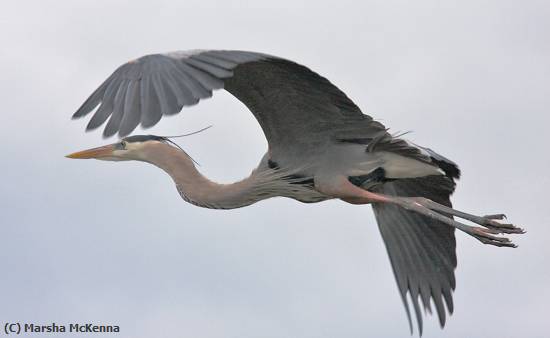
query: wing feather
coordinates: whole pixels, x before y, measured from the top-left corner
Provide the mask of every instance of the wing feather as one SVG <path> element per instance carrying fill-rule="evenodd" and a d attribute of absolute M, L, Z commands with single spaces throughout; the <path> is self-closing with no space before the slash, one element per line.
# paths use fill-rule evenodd
<path fill-rule="evenodd" d="M 192 92 L 188 87 L 186 83 L 180 79 L 177 75 L 178 69 L 174 66 L 168 70 L 166 70 L 163 74 L 167 84 L 171 87 L 170 88 L 178 100 L 178 104 L 180 107 L 193 105 L 199 102 L 200 97 L 195 97 Z"/>
<path fill-rule="evenodd" d="M 181 63 L 180 67 L 183 71 L 192 77 L 198 82 L 199 82 L 202 87 L 209 91 L 211 96 L 211 90 L 216 89 L 223 88 L 224 84 L 222 80 L 216 77 L 211 74 L 193 66 L 191 60 L 186 60 Z"/>
<path fill-rule="evenodd" d="M 440 222 L 406 210 L 394 205 L 382 204 L 374 204 L 373 207 L 382 237 L 383 237 L 402 299 L 406 299 L 407 292 L 415 310 L 419 332 L 422 333 L 423 324 L 419 303 L 419 297 L 424 309 L 431 312 L 430 300 L 433 300 L 440 324 L 443 328 L 446 320 L 445 303 L 449 313 L 453 312 L 452 292 L 455 287 L 455 280 L 454 271 L 457 265 L 455 247 L 454 229 Z M 454 181 L 448 176 L 428 176 L 419 178 L 402 179 L 384 183 L 376 187 L 375 191 L 390 195 L 407 196 L 421 196 L 451 207 L 450 196 L 454 190 Z M 406 310 L 411 326 L 411 319 L 407 304 Z"/>
<path fill-rule="evenodd" d="M 221 79 L 229 77 L 233 75 L 232 71 L 211 64 L 203 61 L 200 58 L 192 57 L 188 59 L 187 58 L 186 63 L 194 67 L 211 75 L 217 79 Z"/>
<path fill-rule="evenodd" d="M 121 123 L 120 127 L 120 131 L 122 134 L 126 134 L 132 131 L 139 125 L 141 118 L 140 93 L 141 81 L 130 81 L 127 92 L 125 98 L 124 108 L 124 112 Z"/>
<path fill-rule="evenodd" d="M 150 78 L 143 78 L 141 86 L 141 125 L 145 128 L 151 127 L 157 123 L 162 117 L 160 105 L 158 97 L 154 89 Z"/>
<path fill-rule="evenodd" d="M 101 102 L 105 95 L 107 88 L 112 82 L 112 74 L 108 79 L 103 82 L 90 96 L 75 113 L 72 118 L 77 118 L 81 117 L 85 115 L 90 111 L 97 107 Z"/>
<path fill-rule="evenodd" d="M 109 83 L 107 87 L 100 106 L 95 114 L 93 115 L 86 128 L 86 130 L 91 130 L 96 128 L 103 124 L 108 118 L 112 114 L 114 103 L 114 97 L 122 81 L 121 79 L 115 79 Z M 83 110 L 81 110 L 74 114 L 80 113 L 81 114 Z"/>
<path fill-rule="evenodd" d="M 161 113 L 163 115 L 170 115 L 172 110 L 176 109 L 174 103 L 167 94 L 164 87 L 162 80 L 158 74 L 154 74 L 152 78 L 152 84 L 155 91 L 159 100 Z"/>
<path fill-rule="evenodd" d="M 208 98 L 212 96 L 212 91 L 204 86 L 196 79 L 187 73 L 182 65 L 173 68 L 173 75 L 178 78 L 180 82 L 184 83 L 186 87 L 190 90 L 194 98 L 198 100 L 204 98 Z"/>
<path fill-rule="evenodd" d="M 237 66 L 238 64 L 237 62 L 226 60 L 223 59 L 214 55 L 204 54 L 199 54 L 192 57 L 215 66 L 223 68 L 227 70 L 231 70 Z"/>
<path fill-rule="evenodd" d="M 121 82 L 121 83 L 114 98 L 114 102 L 113 111 L 111 116 L 104 130 L 103 136 L 108 137 L 114 135 L 118 131 L 123 116 L 124 110 L 125 97 L 127 92 L 128 86 L 130 81 L 126 79 Z"/>

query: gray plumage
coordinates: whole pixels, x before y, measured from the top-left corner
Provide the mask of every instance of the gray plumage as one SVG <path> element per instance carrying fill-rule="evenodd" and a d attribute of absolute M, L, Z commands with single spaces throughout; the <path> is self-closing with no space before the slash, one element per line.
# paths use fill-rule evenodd
<path fill-rule="evenodd" d="M 72 118 L 83 117 L 96 109 L 86 128 L 91 131 L 106 123 L 103 134 L 105 138 L 117 134 L 121 137 L 128 135 L 139 125 L 145 128 L 152 127 L 165 115 L 172 115 L 211 96 L 214 90 L 224 88 L 247 106 L 259 123 L 267 139 L 269 149 L 250 176 L 233 184 L 217 184 L 200 174 L 189 157 L 163 137 L 138 135 L 124 138 L 123 142 L 67 155 L 72 158 L 94 158 L 106 160 L 138 160 L 156 165 L 172 177 L 182 198 L 190 203 L 207 208 L 229 209 L 245 206 L 270 197 L 283 196 L 310 203 L 336 198 L 355 204 L 372 204 L 381 234 L 384 240 L 412 330 L 408 293 L 416 316 L 420 334 L 423 326 L 421 306 L 429 311 L 432 299 L 442 328 L 446 322 L 445 302 L 449 313 L 453 311 L 452 291 L 455 287 L 456 262 L 454 228 L 463 231 L 488 245 L 514 247 L 508 239 L 494 234 L 523 233 L 522 229 L 498 222 L 502 215 L 480 217 L 453 209 L 449 198 L 461 171 L 455 163 L 438 153 L 391 135 L 383 125 L 361 111 L 344 93 L 322 76 L 297 63 L 267 54 L 240 51 L 196 50 L 148 55 L 122 65 L 100 85 L 75 113 Z M 454 216 L 479 224 L 484 228 L 470 226 L 454 220 Z"/>
<path fill-rule="evenodd" d="M 456 245 L 454 233 L 454 228 L 447 227 L 436 220 L 403 209 L 394 205 L 374 203 L 373 208 L 377 222 L 391 261 L 396 281 L 410 321 L 410 313 L 407 297 L 408 291 L 421 333 L 423 326 L 419 300 L 424 308 L 430 310 L 430 298 L 433 299 L 441 326 L 445 325 L 445 309 L 443 303 L 444 298 L 450 314 L 453 310 L 452 292 L 455 288 L 455 280 L 454 271 L 457 265 L 455 249 Z M 435 202 L 451 207 L 450 196 L 454 191 L 455 185 L 451 178 L 444 176 L 426 176 L 428 177 L 403 179 L 379 185 L 374 191 L 394 196 L 420 196 L 429 198 Z"/>

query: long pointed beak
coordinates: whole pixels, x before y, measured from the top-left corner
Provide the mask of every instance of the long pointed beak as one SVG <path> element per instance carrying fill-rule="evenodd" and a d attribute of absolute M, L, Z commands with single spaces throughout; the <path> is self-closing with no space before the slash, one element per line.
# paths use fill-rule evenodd
<path fill-rule="evenodd" d="M 64 157 L 75 159 L 98 159 L 106 157 L 113 157 L 113 151 L 115 150 L 115 146 L 111 144 L 112 145 L 108 145 L 100 147 L 90 149 L 77 152 L 67 155 Z"/>

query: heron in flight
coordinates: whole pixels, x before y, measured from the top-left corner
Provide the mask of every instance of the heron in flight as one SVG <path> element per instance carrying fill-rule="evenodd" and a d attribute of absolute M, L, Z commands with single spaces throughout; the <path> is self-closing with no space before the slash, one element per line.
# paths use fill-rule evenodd
<path fill-rule="evenodd" d="M 97 129 L 108 120 L 103 132 L 105 138 L 117 134 L 122 139 L 116 143 L 66 155 L 70 158 L 121 161 L 135 160 L 152 164 L 165 171 L 173 180 L 181 197 L 189 203 L 205 208 L 228 209 L 243 207 L 271 197 L 283 196 L 309 204 L 335 198 L 354 204 L 371 204 L 386 247 L 412 332 L 410 303 L 414 310 L 419 332 L 423 333 L 421 307 L 431 313 L 431 299 L 443 329 L 446 319 L 446 309 L 450 315 L 453 311 L 452 292 L 455 288 L 456 246 L 454 231 L 458 229 L 486 244 L 501 247 L 516 247 L 509 239 L 500 234 L 523 234 L 523 229 L 503 222 L 504 214 L 479 216 L 453 209 L 449 198 L 461 173 L 457 164 L 432 150 L 415 144 L 389 132 L 381 123 L 366 115 L 340 90 L 326 79 L 304 66 L 282 58 L 255 52 L 216 50 L 196 50 L 147 55 L 122 65 L 100 85 L 74 114 L 72 118 L 80 118 L 95 110 L 85 130 Z M 268 150 L 248 178 L 229 184 L 219 184 L 202 175 L 197 169 L 191 157 L 167 137 L 148 135 L 127 136 L 140 124 L 145 128 L 152 127 L 165 115 L 173 115 L 203 99 L 211 97 L 213 90 L 224 88 L 247 106 L 259 123 L 268 142 Z"/>

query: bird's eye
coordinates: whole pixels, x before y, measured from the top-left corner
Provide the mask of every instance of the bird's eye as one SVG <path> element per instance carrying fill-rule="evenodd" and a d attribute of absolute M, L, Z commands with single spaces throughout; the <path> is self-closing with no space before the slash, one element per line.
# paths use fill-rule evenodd
<path fill-rule="evenodd" d="M 126 141 L 121 141 L 120 143 L 121 149 L 126 149 L 126 145 L 127 145 Z"/>

